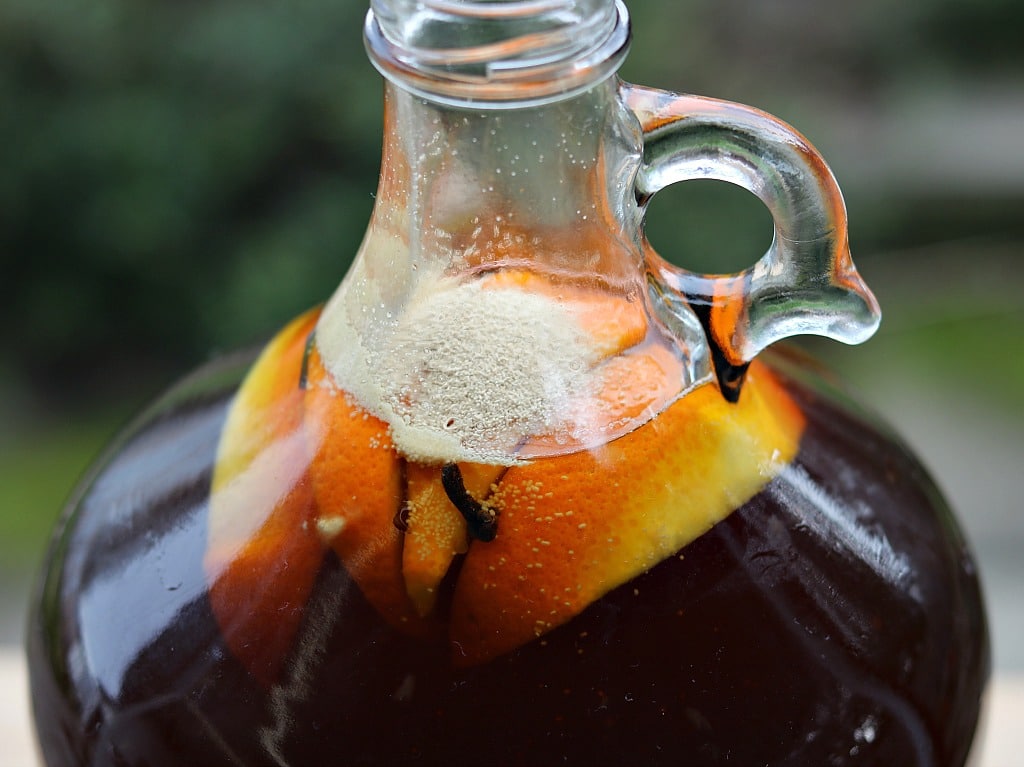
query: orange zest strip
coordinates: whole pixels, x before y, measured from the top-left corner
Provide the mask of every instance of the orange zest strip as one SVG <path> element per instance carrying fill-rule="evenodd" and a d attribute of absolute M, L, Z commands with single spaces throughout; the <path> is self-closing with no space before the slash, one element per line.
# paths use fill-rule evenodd
<path fill-rule="evenodd" d="M 438 596 L 437 590 L 456 556 L 465 553 L 469 548 L 466 520 L 449 499 L 442 484 L 440 467 L 409 463 L 406 468 L 408 485 L 406 509 L 407 530 L 403 550 L 402 570 L 407 592 L 420 616 L 426 616 L 433 610 Z M 462 463 L 460 467 L 466 490 L 477 499 L 483 499 L 488 495 L 491 485 L 504 471 L 503 467 L 476 464 Z"/>
<path fill-rule="evenodd" d="M 747 303 L 745 297 L 748 288 L 743 275 L 728 277 L 721 277 L 716 280 L 714 286 L 715 292 L 710 312 L 710 330 L 712 338 L 730 365 L 739 366 L 746 362 L 738 351 L 745 345 L 743 335 L 746 322 Z"/>
<path fill-rule="evenodd" d="M 212 484 L 208 541 L 204 564 L 210 583 L 210 604 L 227 646 L 256 679 L 268 686 L 274 683 L 290 651 L 323 556 L 323 548 L 309 525 L 313 512 L 313 500 L 306 474 L 307 454 L 302 419 L 302 392 L 299 386 L 305 343 L 316 321 L 316 311 L 295 319 L 268 344 L 246 377 L 233 402 L 222 434 Z"/>
<path fill-rule="evenodd" d="M 455 557 L 468 549 L 468 539 L 465 520 L 449 500 L 441 483 L 440 467 L 408 463 L 407 468 L 408 496 L 405 509 L 407 530 L 403 551 L 402 572 L 407 592 L 419 616 L 426 616 L 433 610 L 437 597 L 437 589 Z"/>

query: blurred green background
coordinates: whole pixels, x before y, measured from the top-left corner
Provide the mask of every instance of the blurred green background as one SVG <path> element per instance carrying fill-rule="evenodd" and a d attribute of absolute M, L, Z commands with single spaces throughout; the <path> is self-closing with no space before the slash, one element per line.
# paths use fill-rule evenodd
<path fill-rule="evenodd" d="M 261 340 L 297 312 L 326 298 L 342 277 L 360 240 L 373 202 L 380 151 L 381 86 L 361 47 L 364 2 L 325 0 L 262 2 L 235 0 L 0 0 L 0 320 L 0 575 L 8 585 L 0 609 L 0 641 L 18 642 L 25 589 L 54 519 L 79 473 L 128 415 L 177 376 L 219 352 Z M 857 263 L 883 303 L 887 318 L 877 339 L 858 349 L 811 343 L 893 420 L 923 455 L 957 505 L 981 555 L 1001 634 L 1024 636 L 1024 610 L 1012 585 L 1024 574 L 1015 560 L 1024 538 L 1019 499 L 1024 454 L 1024 44 L 1024 5 L 1010 0 L 925 0 L 822 3 L 805 0 L 633 0 L 634 48 L 622 74 L 633 82 L 754 104 L 798 126 L 828 158 L 846 194 Z M 753 196 L 712 182 L 693 182 L 664 191 L 652 204 L 649 236 L 670 258 L 693 268 L 720 271 L 749 265 L 771 241 L 769 218 Z M 1024 670 L 1024 654 L 1004 642 L 997 650 L 998 663 Z"/>

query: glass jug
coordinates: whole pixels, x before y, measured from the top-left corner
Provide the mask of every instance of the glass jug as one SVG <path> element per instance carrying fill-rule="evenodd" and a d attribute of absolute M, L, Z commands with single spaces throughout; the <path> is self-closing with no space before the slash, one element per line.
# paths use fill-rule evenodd
<path fill-rule="evenodd" d="M 850 259 L 843 199 L 825 162 L 795 130 L 750 107 L 625 84 L 615 75 L 630 41 L 626 8 L 609 0 L 374 0 L 363 32 L 370 57 L 385 78 L 385 137 L 380 184 L 367 234 L 348 274 L 326 304 L 292 321 L 258 354 L 215 362 L 166 394 L 126 432 L 76 493 L 54 538 L 29 629 L 31 685 L 38 736 L 47 764 L 840 765 L 963 765 L 970 747 L 988 671 L 986 623 L 973 561 L 940 493 L 902 444 L 797 352 L 766 348 L 788 336 L 809 332 L 856 344 L 875 332 L 880 312 Z M 730 276 L 694 274 L 660 259 L 642 234 L 647 202 L 668 184 L 695 178 L 726 180 L 756 193 L 773 215 L 776 238 L 751 268 Z"/>

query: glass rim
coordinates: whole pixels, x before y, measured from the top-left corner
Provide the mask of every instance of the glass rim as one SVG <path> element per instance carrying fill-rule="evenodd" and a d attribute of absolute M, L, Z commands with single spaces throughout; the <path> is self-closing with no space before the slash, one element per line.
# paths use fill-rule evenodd
<path fill-rule="evenodd" d="M 383 25 L 372 8 L 367 14 L 364 29 L 364 41 L 371 63 L 388 80 L 427 99 L 456 106 L 507 108 L 556 101 L 571 97 L 606 79 L 617 71 L 628 52 L 631 36 L 628 12 L 622 0 L 615 0 L 612 19 L 605 29 L 581 29 L 571 25 L 511 36 L 507 39 L 464 47 L 429 47 L 398 39 Z M 516 7 L 521 12 L 549 10 L 572 4 L 559 0 L 527 0 L 500 5 Z M 427 0 L 431 9 L 445 9 L 449 6 L 494 6 L 494 3 L 453 3 L 449 0 Z M 491 13 L 483 18 L 504 20 L 510 16 Z"/>

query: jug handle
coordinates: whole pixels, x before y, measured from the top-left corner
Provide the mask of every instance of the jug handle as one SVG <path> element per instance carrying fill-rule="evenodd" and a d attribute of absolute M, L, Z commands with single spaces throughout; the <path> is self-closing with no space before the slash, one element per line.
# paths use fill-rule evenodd
<path fill-rule="evenodd" d="M 738 399 L 747 367 L 758 353 L 777 340 L 799 334 L 821 335 L 850 344 L 864 342 L 877 329 L 881 315 L 877 301 L 856 270 L 849 252 L 845 204 L 837 183 L 821 155 L 793 128 L 761 110 L 726 101 L 679 94 L 623 83 L 619 85 L 625 105 L 638 117 L 643 134 L 643 160 L 635 181 L 636 198 L 642 213 L 656 192 L 673 183 L 693 179 L 710 179 L 731 182 L 755 194 L 767 207 L 774 221 L 774 240 L 765 254 L 749 268 L 736 274 L 709 275 L 690 272 L 662 260 L 644 238 L 649 283 L 653 289 L 672 298 L 666 305 L 687 307 L 702 321 L 722 394 L 731 401 Z"/>

